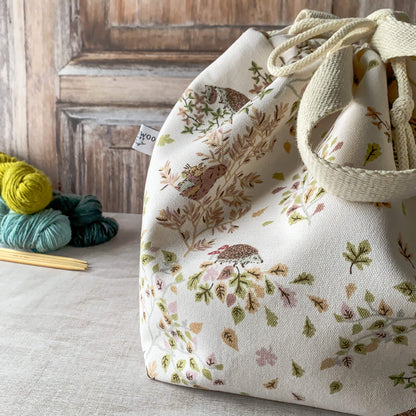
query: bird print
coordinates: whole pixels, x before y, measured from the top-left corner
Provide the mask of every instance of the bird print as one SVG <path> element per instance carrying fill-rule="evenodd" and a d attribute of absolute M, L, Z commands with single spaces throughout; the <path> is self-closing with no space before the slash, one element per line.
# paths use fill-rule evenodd
<path fill-rule="evenodd" d="M 207 167 L 204 163 L 200 163 L 197 165 L 193 166 L 186 164 L 182 174 L 184 178 L 175 188 L 180 192 L 180 195 L 193 200 L 201 200 L 210 190 L 214 186 L 215 182 L 225 174 L 227 169 L 225 165 L 221 164 Z"/>

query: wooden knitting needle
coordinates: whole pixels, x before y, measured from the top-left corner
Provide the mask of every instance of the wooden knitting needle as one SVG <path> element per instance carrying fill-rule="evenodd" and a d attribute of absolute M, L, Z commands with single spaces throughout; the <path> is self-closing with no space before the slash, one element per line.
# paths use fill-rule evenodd
<path fill-rule="evenodd" d="M 89 264 L 85 261 L 67 257 L 49 255 L 38 253 L 32 253 L 14 250 L 10 249 L 0 248 L 0 260 L 11 262 L 31 265 L 45 267 L 69 270 L 86 270 Z"/>

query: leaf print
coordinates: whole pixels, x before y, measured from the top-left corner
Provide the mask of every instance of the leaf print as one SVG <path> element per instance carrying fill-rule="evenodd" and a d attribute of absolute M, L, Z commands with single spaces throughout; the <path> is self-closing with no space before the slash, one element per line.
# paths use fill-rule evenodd
<path fill-rule="evenodd" d="M 255 283 L 253 283 L 254 292 L 258 298 L 264 298 L 265 296 L 265 292 L 264 287 L 261 286 Z"/>
<path fill-rule="evenodd" d="M 179 370 L 183 370 L 185 368 L 186 364 L 186 360 L 182 359 L 180 360 L 178 360 L 176 364 L 176 368 Z"/>
<path fill-rule="evenodd" d="M 362 331 L 363 330 L 363 326 L 359 323 L 357 323 L 353 325 L 352 330 L 352 334 L 354 335 Z"/>
<path fill-rule="evenodd" d="M 203 273 L 201 272 L 197 273 L 196 273 L 189 277 L 187 285 L 187 288 L 190 290 L 196 290 L 200 281 L 201 277 Z"/>
<path fill-rule="evenodd" d="M 316 331 L 316 329 L 312 322 L 311 321 L 307 315 L 306 318 L 302 333 L 307 337 L 309 338 L 313 337 Z"/>
<path fill-rule="evenodd" d="M 414 284 L 409 282 L 404 282 L 400 284 L 393 287 L 396 289 L 404 295 L 407 296 L 412 296 L 415 292 L 416 294 L 416 289 Z"/>
<path fill-rule="evenodd" d="M 285 288 L 279 285 L 277 285 L 280 295 L 281 298 L 285 307 L 295 307 L 297 304 L 296 293 L 287 288 Z"/>
<path fill-rule="evenodd" d="M 314 281 L 314 277 L 310 274 L 303 272 L 295 279 L 292 281 L 290 282 L 292 283 L 308 285 L 312 285 Z"/>
<path fill-rule="evenodd" d="M 368 309 L 364 308 L 358 306 L 357 309 L 361 318 L 366 318 L 370 316 L 370 311 Z"/>
<path fill-rule="evenodd" d="M 375 300 L 375 298 L 373 294 L 367 290 L 366 289 L 365 300 L 368 303 L 373 303 Z"/>
<path fill-rule="evenodd" d="M 195 293 L 195 300 L 196 302 L 200 302 L 203 300 L 208 306 L 210 302 L 214 297 L 213 294 L 211 290 L 213 286 L 213 284 L 205 283 L 207 284 L 199 285 L 199 287 L 197 287 L 201 290 Z"/>
<path fill-rule="evenodd" d="M 221 282 L 215 286 L 215 287 L 214 291 L 219 300 L 223 303 L 224 303 L 226 296 L 227 287 L 225 283 Z"/>
<path fill-rule="evenodd" d="M 181 380 L 179 375 L 177 373 L 173 373 L 171 377 L 171 383 L 180 383 Z"/>
<path fill-rule="evenodd" d="M 372 124 L 376 126 L 379 130 L 384 129 L 384 133 L 387 137 L 388 142 L 392 141 L 391 140 L 391 137 L 390 126 L 386 121 L 382 120 L 380 116 L 382 115 L 382 113 L 377 111 L 372 107 L 368 106 L 367 108 L 367 112 L 365 115 L 372 118 L 373 119 Z"/>
<path fill-rule="evenodd" d="M 199 368 L 196 361 L 192 356 L 189 360 L 190 365 L 191 369 L 195 370 L 193 371 L 198 371 L 199 373 Z"/>
<path fill-rule="evenodd" d="M 239 306 L 238 305 L 234 307 L 233 307 L 231 311 L 231 314 L 233 318 L 235 325 L 236 325 L 242 321 L 245 317 L 245 313 L 243 309 Z"/>
<path fill-rule="evenodd" d="M 301 215 L 295 212 L 294 212 L 289 216 L 288 220 L 290 225 L 293 225 L 299 222 L 300 221 L 307 219 L 307 217 Z"/>
<path fill-rule="evenodd" d="M 276 379 L 271 380 L 268 382 L 263 384 L 263 386 L 267 389 L 276 389 L 278 384 L 278 378 L 274 378 Z"/>
<path fill-rule="evenodd" d="M 270 280 L 266 278 L 265 281 L 265 286 L 266 294 L 271 295 L 273 295 L 275 290 L 275 286 L 274 285 Z"/>
<path fill-rule="evenodd" d="M 402 256 L 408 261 L 413 269 L 415 269 L 415 265 L 412 260 L 413 256 L 413 254 L 408 251 L 408 247 L 407 243 L 403 242 L 403 240 L 401 234 L 399 234 L 398 239 L 399 251 Z"/>
<path fill-rule="evenodd" d="M 230 278 L 234 272 L 234 267 L 232 266 L 225 266 L 218 277 L 218 280 L 225 280 Z"/>
<path fill-rule="evenodd" d="M 393 311 L 391 307 L 383 300 L 382 299 L 379 305 L 378 310 L 378 311 L 380 315 L 389 317 L 393 315 Z"/>
<path fill-rule="evenodd" d="M 393 338 L 393 343 L 398 344 L 400 344 L 408 346 L 408 340 L 407 336 L 403 335 L 396 336 L 398 337 Z"/>
<path fill-rule="evenodd" d="M 263 223 L 262 224 L 263 227 L 269 225 L 273 223 L 275 221 L 266 221 Z"/>
<path fill-rule="evenodd" d="M 141 261 L 143 266 L 147 265 L 149 263 L 155 259 L 155 257 L 148 254 L 143 254 L 141 257 Z"/>
<path fill-rule="evenodd" d="M 308 297 L 320 313 L 328 310 L 329 306 L 326 300 L 313 295 L 308 295 Z"/>
<path fill-rule="evenodd" d="M 161 362 L 162 367 L 165 371 L 166 372 L 171 360 L 170 356 L 171 355 L 167 354 L 162 357 Z"/>
<path fill-rule="evenodd" d="M 294 393 L 292 392 L 293 397 L 298 401 L 305 401 L 306 399 L 305 397 L 299 394 Z"/>
<path fill-rule="evenodd" d="M 279 276 L 283 276 L 286 277 L 288 272 L 288 267 L 285 265 L 281 263 L 278 264 L 269 269 L 267 273 L 272 274 Z"/>
<path fill-rule="evenodd" d="M 189 325 L 189 328 L 193 333 L 198 334 L 202 329 L 203 323 L 200 323 L 194 322 Z"/>
<path fill-rule="evenodd" d="M 347 252 L 342 253 L 346 261 L 351 262 L 350 270 L 350 274 L 352 274 L 352 270 L 354 265 L 361 271 L 363 270 L 363 266 L 369 266 L 372 261 L 373 260 L 366 256 L 370 253 L 372 249 L 368 240 L 363 240 L 365 241 L 360 242 L 357 249 L 351 242 L 347 242 Z"/>
<path fill-rule="evenodd" d="M 162 249 L 163 258 L 164 256 L 164 261 L 169 263 L 173 263 L 177 262 L 177 257 L 175 253 L 163 250 Z"/>
<path fill-rule="evenodd" d="M 385 321 L 383 320 L 376 320 L 376 321 L 372 323 L 372 325 L 367 329 L 371 330 L 384 328 L 385 324 Z"/>
<path fill-rule="evenodd" d="M 351 340 L 341 337 L 339 337 L 339 344 L 341 349 L 349 349 L 352 345 L 352 344 Z"/>
<path fill-rule="evenodd" d="M 226 345 L 236 350 L 237 351 L 239 351 L 238 346 L 238 338 L 234 330 L 230 328 L 225 328 L 222 333 L 222 339 Z"/>
<path fill-rule="evenodd" d="M 347 296 L 347 299 L 350 299 L 351 297 L 355 292 L 357 288 L 357 286 L 353 283 L 349 283 L 345 288 Z"/>
<path fill-rule="evenodd" d="M 392 327 L 393 331 L 397 334 L 405 333 L 408 328 L 406 326 L 402 325 L 392 325 Z"/>
<path fill-rule="evenodd" d="M 349 320 L 354 318 L 354 313 L 353 311 L 347 304 L 343 303 L 341 310 L 342 316 L 345 318 L 343 319 Z"/>
<path fill-rule="evenodd" d="M 352 368 L 353 361 L 353 357 L 349 356 L 345 356 L 341 361 L 344 366 L 348 368 Z"/>
<path fill-rule="evenodd" d="M 379 157 L 380 155 L 381 157 L 381 147 L 376 143 L 370 143 L 368 144 L 367 153 L 365 159 L 364 166 L 369 162 L 373 161 Z"/>
<path fill-rule="evenodd" d="M 157 375 L 158 375 L 156 372 L 157 367 L 157 363 L 158 362 L 154 361 L 146 367 L 147 376 L 152 379 L 156 379 Z"/>
<path fill-rule="evenodd" d="M 392 375 L 388 377 L 393 381 L 394 385 L 394 386 L 403 385 L 403 388 L 406 389 L 413 388 L 413 393 L 416 393 L 416 361 L 414 358 L 411 363 L 407 365 L 413 369 L 409 370 L 408 374 L 406 369 L 406 371 L 402 371 L 401 373 L 397 375 Z"/>
<path fill-rule="evenodd" d="M 228 294 L 226 298 L 226 302 L 227 306 L 228 307 L 232 306 L 236 301 L 236 295 L 232 293 L 233 294 Z"/>
<path fill-rule="evenodd" d="M 257 280 L 261 280 L 263 276 L 263 274 L 260 268 L 254 268 L 250 269 L 247 269 L 244 271 L 253 277 Z"/>
<path fill-rule="evenodd" d="M 274 366 L 276 362 L 277 358 L 275 354 L 272 351 L 272 347 L 270 346 L 268 350 L 266 348 L 262 347 L 260 350 L 256 351 L 256 354 L 259 358 L 256 359 L 258 366 L 264 366 L 267 364 L 271 365 L 269 366 Z"/>
<path fill-rule="evenodd" d="M 322 370 L 333 367 L 336 365 L 336 361 L 332 358 L 326 358 L 328 359 L 323 360 L 320 367 L 320 370 Z"/>
<path fill-rule="evenodd" d="M 330 385 L 330 394 L 333 394 L 338 392 L 342 390 L 343 386 L 343 384 L 339 381 L 333 381 Z"/>
<path fill-rule="evenodd" d="M 158 140 L 157 141 L 157 146 L 165 146 L 167 144 L 173 143 L 174 141 L 170 136 L 169 134 L 165 134 L 167 135 L 163 135 L 159 136 Z"/>
<path fill-rule="evenodd" d="M 358 354 L 363 354 L 364 356 L 367 352 L 366 346 L 363 344 L 358 344 L 356 345 L 355 345 L 353 350 Z"/>
<path fill-rule="evenodd" d="M 247 295 L 246 302 L 245 310 L 246 310 L 250 313 L 255 313 L 258 309 L 260 305 L 257 298 L 256 297 L 252 291 L 250 290 Z"/>
<path fill-rule="evenodd" d="M 278 322 L 278 318 L 270 309 L 265 306 L 265 310 L 266 314 L 267 325 L 272 327 L 276 327 Z"/>
<path fill-rule="evenodd" d="M 202 371 L 202 375 L 209 380 L 212 381 L 212 376 L 211 372 L 207 369 L 205 367 Z"/>
<path fill-rule="evenodd" d="M 266 207 L 264 208 L 259 210 L 253 213 L 252 216 L 253 218 L 257 217 L 261 215 L 265 212 L 268 207 Z"/>
<path fill-rule="evenodd" d="M 298 365 L 292 358 L 292 375 L 298 378 L 302 377 L 303 376 L 305 372 L 300 365 Z"/>

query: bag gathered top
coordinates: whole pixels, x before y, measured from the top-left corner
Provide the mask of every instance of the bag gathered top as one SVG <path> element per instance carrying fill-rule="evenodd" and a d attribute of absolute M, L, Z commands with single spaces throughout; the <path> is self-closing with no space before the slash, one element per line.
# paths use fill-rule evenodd
<path fill-rule="evenodd" d="M 140 297 L 141 337 L 148 377 L 189 387 L 215 390 L 369 416 L 416 415 L 416 115 L 413 98 L 416 94 L 416 28 L 403 13 L 384 8 L 364 18 L 341 18 L 322 12 L 303 10 L 290 27 L 266 33 L 249 28 L 233 45 L 194 80 L 179 99 L 162 128 L 152 156 L 146 184 L 141 241 Z"/>

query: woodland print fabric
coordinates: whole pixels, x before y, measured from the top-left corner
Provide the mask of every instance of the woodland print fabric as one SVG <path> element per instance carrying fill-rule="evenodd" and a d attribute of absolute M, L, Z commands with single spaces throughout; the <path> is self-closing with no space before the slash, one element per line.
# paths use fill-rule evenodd
<path fill-rule="evenodd" d="M 260 32 L 250 29 L 193 81 L 176 104 L 161 131 L 151 161 L 146 188 L 141 248 L 140 294 L 142 342 L 148 377 L 188 387 L 217 390 L 371 416 L 394 415 L 416 408 L 416 199 L 375 203 L 352 203 L 330 196 L 309 173 L 303 165 L 296 147 L 296 116 L 302 94 L 319 62 L 290 77 L 274 79 L 266 70 L 268 56 L 277 44 L 287 39 L 288 34 L 269 38 Z M 390 125 L 389 102 L 394 94 L 394 80 L 386 76 L 386 68 L 376 53 L 365 46 L 356 48 L 354 56 L 354 100 L 346 109 L 315 126 L 316 151 L 327 160 L 350 166 L 372 169 L 394 169 L 393 134 Z M 316 38 L 280 56 L 283 63 L 293 62 L 317 48 L 323 40 Z"/>

